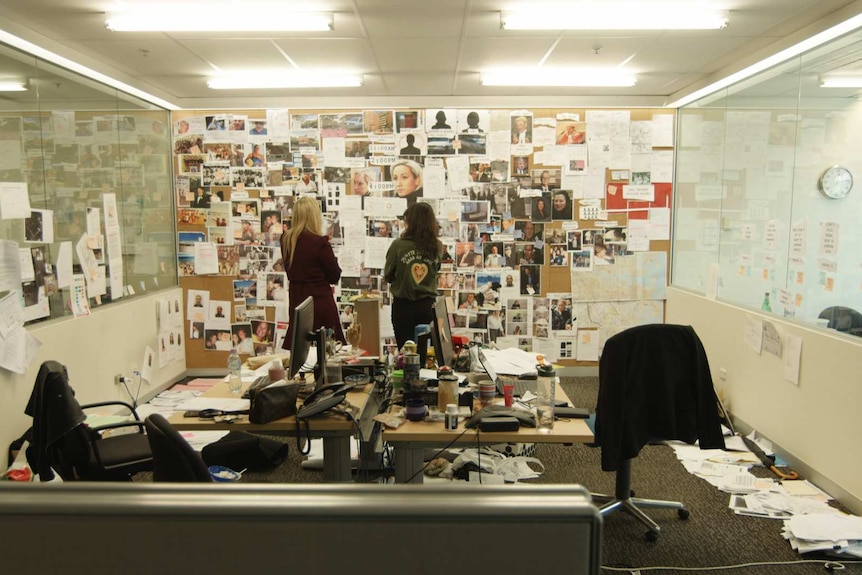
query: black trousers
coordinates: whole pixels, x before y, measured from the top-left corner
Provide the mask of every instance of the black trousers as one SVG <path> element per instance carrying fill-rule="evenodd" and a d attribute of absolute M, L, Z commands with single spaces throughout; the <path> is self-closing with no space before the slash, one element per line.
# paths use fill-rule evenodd
<path fill-rule="evenodd" d="M 428 324 L 434 322 L 434 298 L 426 298 L 415 300 L 393 298 L 391 317 L 397 344 L 399 351 L 407 340 L 415 340 L 415 329 L 417 325 Z"/>

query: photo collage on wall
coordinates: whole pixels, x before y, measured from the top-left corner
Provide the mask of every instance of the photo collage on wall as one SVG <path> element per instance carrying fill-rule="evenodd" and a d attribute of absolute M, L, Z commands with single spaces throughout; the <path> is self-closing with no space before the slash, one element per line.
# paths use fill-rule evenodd
<path fill-rule="evenodd" d="M 648 216 L 652 207 L 669 207 L 672 151 L 655 148 L 650 140 L 667 122 L 632 121 L 628 111 L 536 112 L 525 110 L 438 109 L 349 111 L 326 113 L 272 109 L 256 115 L 204 113 L 182 117 L 173 123 L 177 173 L 176 188 L 179 223 L 203 230 L 197 235 L 179 234 L 181 276 L 219 275 L 234 278 L 234 296 L 223 324 L 206 315 L 189 336 L 205 339 L 205 349 L 221 349 L 249 339 L 242 349 L 254 354 L 271 353 L 285 333 L 287 280 L 280 252 L 280 236 L 289 226 L 294 199 L 310 194 L 321 203 L 326 231 L 343 271 L 335 293 L 345 329 L 355 320 L 353 300 L 362 293 L 378 293 L 385 307 L 392 301 L 382 274 L 387 246 L 405 230 L 401 218 L 405 208 L 419 201 L 430 203 L 437 215 L 444 248 L 438 278 L 439 293 L 448 297 L 454 332 L 488 343 L 539 351 L 552 358 L 574 357 L 579 327 L 577 283 L 602 268 L 623 264 L 638 252 L 649 252 L 651 239 L 659 239 Z M 571 273 L 563 291 L 552 291 L 549 268 Z M 381 329 L 389 352 L 395 344 L 390 325 Z M 216 248 L 202 258 L 197 242 L 212 243 Z M 267 321 L 266 308 L 275 307 L 275 321 Z"/>

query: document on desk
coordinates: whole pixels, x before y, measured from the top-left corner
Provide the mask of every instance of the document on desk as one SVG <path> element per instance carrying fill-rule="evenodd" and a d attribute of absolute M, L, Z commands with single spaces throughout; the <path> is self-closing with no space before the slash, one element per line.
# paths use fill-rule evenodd
<path fill-rule="evenodd" d="M 215 409 L 223 411 L 234 411 L 247 410 L 251 407 L 249 399 L 233 398 L 197 397 L 185 401 L 176 406 L 176 410 L 192 410 Z"/>
<path fill-rule="evenodd" d="M 517 348 L 507 348 L 502 350 L 488 349 L 483 349 L 484 355 L 489 362 L 492 368 L 497 374 L 517 376 L 528 373 L 532 374 L 536 373 L 536 364 L 537 362 L 535 354 L 529 353 Z"/>

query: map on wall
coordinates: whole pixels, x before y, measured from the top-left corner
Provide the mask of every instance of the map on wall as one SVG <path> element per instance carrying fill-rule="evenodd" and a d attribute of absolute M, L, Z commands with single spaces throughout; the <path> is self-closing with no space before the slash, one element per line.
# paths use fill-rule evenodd
<path fill-rule="evenodd" d="M 633 256 L 617 258 L 615 265 L 597 266 L 588 274 L 575 272 L 571 274 L 572 293 L 574 301 L 579 302 L 650 300 L 664 300 L 667 282 L 667 254 L 663 252 L 641 252 Z"/>
<path fill-rule="evenodd" d="M 639 325 L 664 322 L 664 306 L 662 301 L 620 301 L 616 302 L 574 303 L 573 311 L 577 318 L 578 329 L 598 328 L 600 336 L 600 350 L 608 338 L 626 329 Z"/>

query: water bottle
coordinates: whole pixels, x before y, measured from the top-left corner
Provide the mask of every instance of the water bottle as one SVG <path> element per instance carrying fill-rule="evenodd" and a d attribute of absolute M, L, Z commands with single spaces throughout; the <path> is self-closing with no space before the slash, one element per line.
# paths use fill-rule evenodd
<path fill-rule="evenodd" d="M 549 363 L 545 363 L 543 356 L 539 355 L 537 358 L 539 363 L 536 367 L 538 375 L 537 390 L 537 397 L 535 401 L 537 429 L 539 433 L 548 433 L 554 428 L 554 418 L 555 390 L 557 378 L 553 365 Z"/>
<path fill-rule="evenodd" d="M 770 294 L 769 292 L 765 292 L 765 293 L 761 308 L 763 312 L 764 311 L 770 312 L 772 311 L 770 301 Z"/>
<path fill-rule="evenodd" d="M 239 393 L 242 387 L 241 376 L 241 369 L 242 361 L 237 351 L 237 347 L 233 347 L 228 357 L 227 363 L 228 371 L 228 385 L 230 393 Z"/>

